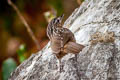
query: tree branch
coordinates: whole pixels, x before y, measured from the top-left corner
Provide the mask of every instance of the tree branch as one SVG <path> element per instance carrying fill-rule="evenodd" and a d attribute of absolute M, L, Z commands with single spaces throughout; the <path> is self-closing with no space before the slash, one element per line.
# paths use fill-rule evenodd
<path fill-rule="evenodd" d="M 26 27 L 27 31 L 32 39 L 36 45 L 38 49 L 39 50 L 40 50 L 40 46 L 38 41 L 34 35 L 34 34 L 31 29 L 30 27 L 22 15 L 19 10 L 14 3 L 10 0 L 8 0 L 8 4 L 13 7 L 13 8 L 17 13 L 19 17 L 24 25 Z"/>

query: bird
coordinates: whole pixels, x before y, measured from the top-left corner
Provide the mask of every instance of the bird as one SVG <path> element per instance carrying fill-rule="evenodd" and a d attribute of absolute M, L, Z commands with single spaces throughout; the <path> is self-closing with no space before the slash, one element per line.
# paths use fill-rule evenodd
<path fill-rule="evenodd" d="M 65 15 L 61 15 L 61 16 L 54 18 L 48 23 L 47 30 L 47 35 L 50 40 L 50 46 L 52 50 L 52 53 L 55 54 L 58 59 L 61 65 L 61 58 L 68 54 L 68 53 L 72 53 L 75 54 L 76 59 L 77 61 L 77 54 L 86 46 L 76 43 L 76 39 L 75 39 L 74 35 L 69 29 L 62 26 L 62 20 L 64 16 Z M 61 71 L 61 66 L 60 68 L 60 73 Z"/>

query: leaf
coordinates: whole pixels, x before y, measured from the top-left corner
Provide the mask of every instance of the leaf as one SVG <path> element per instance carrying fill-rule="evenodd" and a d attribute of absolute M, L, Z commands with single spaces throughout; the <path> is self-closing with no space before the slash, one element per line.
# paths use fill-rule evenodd
<path fill-rule="evenodd" d="M 17 51 L 18 57 L 21 64 L 26 58 L 24 55 L 26 51 L 26 47 L 23 43 L 22 45 L 20 45 L 19 49 Z"/>
<path fill-rule="evenodd" d="M 15 60 L 11 59 L 13 58 L 9 58 L 3 62 L 2 67 L 2 76 L 3 80 L 8 80 L 9 77 L 11 72 L 13 72 L 16 68 L 17 66 Z"/>

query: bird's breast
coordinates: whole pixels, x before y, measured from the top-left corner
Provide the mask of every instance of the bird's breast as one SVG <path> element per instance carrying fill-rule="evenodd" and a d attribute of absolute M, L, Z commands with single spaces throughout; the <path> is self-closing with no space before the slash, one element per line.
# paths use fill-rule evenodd
<path fill-rule="evenodd" d="M 55 53 L 59 53 L 61 49 L 61 39 L 58 37 L 52 37 L 51 41 L 51 45 L 50 43 L 52 51 L 57 52 Z"/>

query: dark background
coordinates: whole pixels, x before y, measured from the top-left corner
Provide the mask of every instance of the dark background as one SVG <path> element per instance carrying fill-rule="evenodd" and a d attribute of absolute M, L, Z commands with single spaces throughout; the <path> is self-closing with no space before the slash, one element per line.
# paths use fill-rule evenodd
<path fill-rule="evenodd" d="M 31 37 L 28 33 L 24 25 L 19 18 L 19 16 L 17 15 L 15 10 L 9 5 L 8 6 L 7 0 L 0 0 L 0 80 L 3 80 L 3 68 L 4 68 L 3 64 L 8 58 L 12 58 L 16 62 L 17 66 L 21 63 L 20 60 L 20 55 L 18 54 L 23 54 L 22 56 L 23 58 L 23 55 L 26 60 L 31 54 L 36 52 L 39 51 L 36 47 L 36 46 L 33 41 Z M 73 12 L 75 8 L 80 7 L 78 6 L 82 3 L 81 2 L 80 0 L 12 0 L 13 3 L 17 6 L 21 13 L 22 14 L 32 30 L 34 34 L 39 42 L 40 47 L 41 45 L 41 50 L 49 41 L 46 35 L 46 28 L 48 23 L 46 19 L 44 14 L 48 11 L 52 14 L 56 13 L 56 16 L 59 16 L 63 14 L 63 12 L 65 16 L 64 20 Z M 20 51 L 20 47 L 21 45 L 25 45 L 23 51 Z"/>

